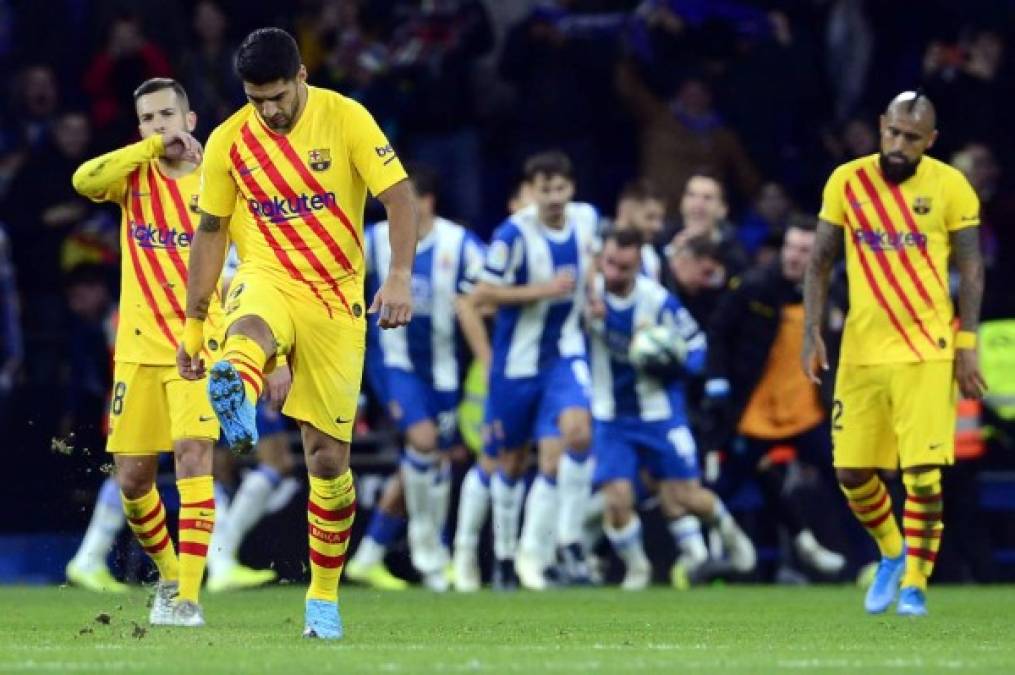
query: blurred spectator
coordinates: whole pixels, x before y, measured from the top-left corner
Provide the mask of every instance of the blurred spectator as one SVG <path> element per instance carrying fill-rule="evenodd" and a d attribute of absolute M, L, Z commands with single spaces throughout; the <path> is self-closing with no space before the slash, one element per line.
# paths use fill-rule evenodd
<path fill-rule="evenodd" d="M 663 246 L 674 246 L 690 236 L 706 235 L 718 248 L 724 268 L 717 282 L 720 286 L 725 285 L 726 275 L 736 275 L 748 266 L 747 255 L 738 240 L 735 227 L 726 219 L 729 211 L 723 184 L 712 174 L 702 171 L 694 171 L 684 185 L 679 204 L 679 217 L 661 237 Z"/>
<path fill-rule="evenodd" d="M 27 153 L 38 149 L 48 141 L 60 99 L 55 73 L 48 65 L 35 64 L 24 67 L 14 79 L 11 92 L 9 109 L 5 112 L 0 130 L 0 198 L 3 195 L 10 179 L 24 160 Z"/>
<path fill-rule="evenodd" d="M 18 274 L 18 285 L 33 311 L 26 316 L 26 323 L 33 326 L 39 320 L 50 330 L 57 324 L 63 286 L 59 271 L 61 250 L 67 234 L 93 211 L 92 205 L 74 192 L 71 182 L 72 173 L 89 154 L 90 130 L 87 117 L 81 112 L 67 112 L 58 117 L 51 141 L 31 156 L 14 178 L 4 204 L 4 212 L 8 220 Z"/>
<path fill-rule="evenodd" d="M 408 97 L 401 127 L 405 135 L 407 153 L 416 160 L 434 167 L 441 174 L 443 189 L 441 201 L 447 216 L 474 224 L 481 215 L 481 180 L 482 172 L 473 83 L 475 63 L 493 47 L 493 36 L 489 18 L 482 3 L 475 0 L 436 0 L 422 3 L 411 12 L 394 36 L 393 59 L 398 72 L 399 89 L 407 92 Z"/>
<path fill-rule="evenodd" d="M 103 147 L 119 146 L 136 136 L 136 116 L 133 109 L 133 92 L 139 83 L 147 79 L 160 76 L 168 77 L 173 74 L 167 55 L 144 35 L 139 19 L 134 14 L 124 13 L 113 20 L 109 27 L 106 45 L 92 60 L 85 73 L 83 85 L 91 100 L 92 123 Z"/>
<path fill-rule="evenodd" d="M 666 248 L 668 285 L 700 325 L 707 326 L 725 285 L 726 273 L 723 266 L 719 244 L 707 234 L 702 233 L 680 238 Z"/>
<path fill-rule="evenodd" d="M 791 466 L 798 458 L 821 470 L 827 486 L 833 485 L 830 437 L 817 386 L 809 381 L 798 364 L 804 331 L 802 281 L 815 241 L 813 219 L 787 230 L 778 260 L 768 266 L 756 268 L 732 282 L 713 315 L 708 331 L 709 345 L 705 408 L 708 412 L 703 441 L 706 450 L 726 450 L 728 461 L 724 471 L 724 499 L 732 495 L 748 477 L 755 476 L 769 507 L 789 533 L 795 554 L 809 567 L 825 574 L 839 574 L 846 559 L 820 545 L 811 530 L 806 513 L 787 488 Z"/>
<path fill-rule="evenodd" d="M 640 160 L 641 174 L 654 181 L 662 190 L 670 216 L 677 212 L 683 192 L 683 187 L 696 170 L 705 169 L 717 175 L 720 180 L 734 183 L 742 195 L 749 198 L 753 196 L 760 184 L 760 178 L 735 133 L 728 128 L 713 107 L 711 88 L 703 79 L 688 77 L 678 86 L 674 95 L 667 101 L 662 100 L 645 86 L 631 63 L 623 63 L 617 69 L 616 86 L 640 124 Z"/>
<path fill-rule="evenodd" d="M 186 47 L 181 60 L 181 73 L 182 81 L 188 93 L 191 109 L 197 114 L 199 129 L 204 132 L 198 135 L 204 138 L 219 123 L 246 102 L 241 82 L 234 72 L 233 61 L 235 46 L 227 40 L 228 20 L 220 5 L 212 0 L 202 0 L 194 7 L 193 18 L 194 40 Z"/>
<path fill-rule="evenodd" d="M 874 50 L 875 38 L 870 21 L 866 13 L 863 0 L 834 0 L 828 14 L 826 30 L 826 64 L 829 83 L 833 92 L 833 112 L 835 121 L 842 121 L 855 113 L 864 96 Z"/>
<path fill-rule="evenodd" d="M 773 260 L 773 251 L 777 251 L 781 244 L 787 225 L 794 210 L 793 203 L 782 184 L 770 182 L 763 185 L 750 208 L 737 228 L 737 236 L 749 257 L 753 259 L 756 264 L 765 265 Z"/>
<path fill-rule="evenodd" d="M 575 179 L 582 193 L 599 195 L 603 172 L 610 163 L 601 161 L 610 151 L 603 146 L 618 140 L 611 116 L 613 93 L 609 83 L 618 45 L 617 39 L 626 19 L 623 14 L 603 16 L 578 12 L 580 3 L 576 0 L 557 0 L 538 5 L 521 21 L 511 28 L 506 38 L 500 61 L 500 73 L 515 89 L 515 127 L 519 135 L 512 151 L 514 164 L 521 165 L 523 158 L 549 147 L 560 148 L 570 157 L 575 168 Z"/>
<path fill-rule="evenodd" d="M 952 165 L 962 171 L 976 192 L 981 202 L 981 224 L 980 229 L 987 272 L 983 313 L 985 318 L 1015 318 L 1015 298 L 1009 288 L 1010 275 L 1015 267 L 1015 195 L 1005 190 L 1002 181 L 1002 169 L 990 147 L 982 143 L 973 142 L 968 144 L 952 157 Z"/>
<path fill-rule="evenodd" d="M 66 416 L 61 425 L 63 434 L 75 432 L 74 445 L 95 450 L 104 446 L 104 415 L 112 383 L 112 369 L 108 344 L 109 321 L 114 308 L 104 269 L 93 265 L 81 265 L 68 274 L 66 284 L 66 300 L 69 316 L 67 333 L 68 359 Z"/>
<path fill-rule="evenodd" d="M 0 224 L 0 428 L 6 429 L 9 400 L 20 368 L 24 352 L 21 333 L 19 299 L 16 286 L 14 269 L 11 256 L 10 241 L 2 224 Z"/>
<path fill-rule="evenodd" d="M 947 154 L 974 139 L 986 141 L 995 146 L 1002 142 L 1005 149 L 1011 147 L 1003 126 L 1010 117 L 1012 108 L 1008 97 L 1012 94 L 1010 86 L 1001 81 L 1000 74 L 1005 46 L 1002 34 L 995 29 L 980 29 L 968 32 L 957 44 L 933 42 L 926 49 L 923 65 L 926 93 L 936 104 L 938 128 L 944 130 L 936 144 L 936 151 Z"/>

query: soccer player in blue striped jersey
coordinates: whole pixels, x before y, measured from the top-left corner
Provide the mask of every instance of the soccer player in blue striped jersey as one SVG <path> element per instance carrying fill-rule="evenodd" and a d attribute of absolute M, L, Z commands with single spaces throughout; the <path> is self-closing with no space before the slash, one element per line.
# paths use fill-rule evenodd
<path fill-rule="evenodd" d="M 581 526 L 591 478 L 587 458 L 590 428 L 588 405 L 588 366 L 580 321 L 585 292 L 584 280 L 595 249 L 598 214 L 591 205 L 571 201 L 575 190 L 570 160 L 560 152 L 547 152 L 529 158 L 523 171 L 531 189 L 532 204 L 511 215 L 495 232 L 473 300 L 481 306 L 496 306 L 492 344 L 493 353 L 484 421 L 486 429 L 485 453 L 499 457 L 499 469 L 491 482 L 496 584 L 505 589 L 517 585 L 516 573 L 526 587 L 537 590 L 547 587 L 546 571 L 554 561 L 554 542 L 563 558 L 565 574 L 577 583 L 587 582 L 588 574 L 581 545 Z M 532 440 L 539 444 L 539 471 L 525 506 L 525 525 L 519 547 L 518 528 L 524 491 L 521 480 L 525 464 L 525 451 Z"/>
<path fill-rule="evenodd" d="M 634 487 L 643 468 L 657 481 L 662 512 L 670 521 L 670 529 L 688 573 L 707 559 L 698 518 L 719 531 L 733 568 L 741 573 L 752 570 L 756 559 L 753 546 L 716 495 L 700 484 L 696 445 L 687 423 L 685 378 L 703 373 L 706 355 L 706 338 L 688 311 L 659 283 L 641 274 L 641 236 L 633 230 L 614 230 L 605 236 L 592 292 L 601 297 L 604 310 L 598 318 L 588 317 L 593 400 L 595 470 L 592 484 L 602 488 L 606 501 L 605 534 L 628 569 L 622 586 L 631 589 L 645 588 L 652 575 L 642 544 L 640 521 L 634 508 Z M 637 331 L 659 324 L 672 326 L 686 344 L 686 357 L 661 371 L 636 369 L 628 357 L 630 343 Z"/>
<path fill-rule="evenodd" d="M 459 438 L 456 411 L 461 398 L 460 385 L 464 375 L 466 344 L 456 320 L 456 297 L 469 292 L 484 263 L 484 247 L 477 237 L 461 226 L 436 215 L 437 176 L 429 167 L 412 167 L 409 173 L 419 198 L 420 228 L 411 284 L 414 301 L 414 316 L 407 326 L 378 333 L 378 343 L 382 352 L 389 410 L 406 439 L 401 468 L 407 514 L 411 559 L 427 586 L 435 590 L 447 590 L 445 570 L 450 558 L 441 540 L 450 496 L 450 472 L 439 451 L 449 449 Z M 387 222 L 380 222 L 366 236 L 367 273 L 370 285 L 382 286 L 390 258 Z"/>

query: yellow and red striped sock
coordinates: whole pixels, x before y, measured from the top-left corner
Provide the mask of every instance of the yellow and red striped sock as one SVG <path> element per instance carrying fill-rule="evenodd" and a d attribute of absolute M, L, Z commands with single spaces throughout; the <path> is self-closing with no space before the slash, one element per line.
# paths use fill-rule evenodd
<path fill-rule="evenodd" d="M 347 471 L 340 476 L 333 478 L 322 478 L 309 475 L 310 491 L 308 503 L 308 526 L 311 579 L 306 598 L 336 601 L 338 596 L 338 586 L 356 510 L 355 489 L 351 471 Z"/>
<path fill-rule="evenodd" d="M 228 361 L 236 370 L 242 380 L 247 400 L 256 404 L 264 387 L 264 377 L 263 372 L 267 357 L 263 350 L 255 340 L 243 335 L 229 335 L 226 340 L 223 349 L 223 359 Z"/>
<path fill-rule="evenodd" d="M 907 493 L 903 518 L 903 526 L 906 543 L 906 568 L 902 586 L 914 586 L 923 590 L 933 570 L 944 526 L 942 520 L 943 508 L 940 470 L 935 469 L 917 474 L 904 473 L 903 478 Z"/>
<path fill-rule="evenodd" d="M 849 488 L 843 485 L 839 485 L 846 496 L 850 508 L 863 526 L 875 540 L 882 555 L 893 559 L 902 554 L 903 542 L 892 508 L 892 500 L 881 478 L 874 474 L 869 481 L 856 488 Z"/>
<path fill-rule="evenodd" d="M 157 489 L 153 486 L 147 494 L 135 500 L 130 499 L 121 493 L 121 500 L 128 523 L 143 550 L 152 558 L 158 569 L 161 579 L 168 581 L 178 580 L 179 572 L 177 556 L 166 525 L 166 512 Z"/>
<path fill-rule="evenodd" d="M 215 507 L 212 476 L 207 475 L 176 480 L 180 497 L 179 528 L 179 596 L 181 600 L 197 601 L 206 563 L 209 543 L 215 520 Z"/>

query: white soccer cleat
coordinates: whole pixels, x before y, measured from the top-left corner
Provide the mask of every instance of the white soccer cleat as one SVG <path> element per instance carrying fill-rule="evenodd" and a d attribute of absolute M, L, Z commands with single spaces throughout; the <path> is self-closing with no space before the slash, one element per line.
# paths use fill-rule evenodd
<path fill-rule="evenodd" d="M 165 581 L 160 579 L 156 586 L 149 616 L 149 624 L 154 626 L 161 625 L 173 625 L 173 619 L 174 603 L 178 593 L 178 581 Z"/>
<path fill-rule="evenodd" d="M 628 566 L 624 577 L 620 585 L 621 590 L 636 591 L 643 590 L 648 587 L 651 581 L 652 569 L 650 564 L 645 561 L 645 564 L 634 565 Z"/>
<path fill-rule="evenodd" d="M 846 562 L 844 556 L 826 548 L 819 543 L 810 531 L 805 529 L 798 534 L 794 541 L 794 547 L 802 562 L 822 574 L 831 575 L 839 574 L 845 566 Z"/>
<path fill-rule="evenodd" d="M 477 592 L 481 586 L 481 578 L 476 552 L 463 548 L 456 548 L 453 555 L 454 589 L 459 592 Z"/>
<path fill-rule="evenodd" d="M 530 590 L 539 591 L 546 590 L 549 585 L 546 578 L 544 564 L 539 556 L 519 550 L 516 557 L 515 564 L 515 570 L 518 576 L 519 581 L 523 587 Z"/>
<path fill-rule="evenodd" d="M 749 573 L 755 568 L 757 560 L 756 551 L 749 537 L 738 526 L 731 529 L 723 542 L 728 553 L 728 559 L 733 570 L 739 573 Z"/>
<path fill-rule="evenodd" d="M 201 627 L 205 626 L 202 609 L 198 603 L 186 600 L 177 600 L 173 606 L 173 611 L 170 625 L 178 627 Z"/>

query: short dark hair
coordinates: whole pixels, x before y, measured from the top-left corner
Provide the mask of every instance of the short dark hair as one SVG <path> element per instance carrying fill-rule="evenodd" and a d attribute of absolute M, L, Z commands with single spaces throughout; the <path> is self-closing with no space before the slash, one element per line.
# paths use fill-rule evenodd
<path fill-rule="evenodd" d="M 559 176 L 573 181 L 573 164 L 566 154 L 558 150 L 551 150 L 530 156 L 525 162 L 523 170 L 524 179 L 531 181 L 539 175 L 550 177 Z"/>
<path fill-rule="evenodd" d="M 189 103 L 189 98 L 183 86 L 176 79 L 161 77 L 149 78 L 134 90 L 133 99 L 136 104 L 140 97 L 153 93 L 167 89 L 172 89 L 176 95 L 181 105 L 182 110 L 186 112 L 190 110 Z"/>
<path fill-rule="evenodd" d="M 620 200 L 644 201 L 649 200 L 664 201 L 663 197 L 654 183 L 650 179 L 642 177 L 628 182 L 623 188 L 619 196 Z"/>
<path fill-rule="evenodd" d="M 720 242 L 716 241 L 711 233 L 701 233 L 690 237 L 680 243 L 677 249 L 679 253 L 684 251 L 696 259 L 709 259 L 717 261 L 721 260 Z"/>
<path fill-rule="evenodd" d="M 641 233 L 633 228 L 620 228 L 612 227 L 604 236 L 604 244 L 612 240 L 618 248 L 627 248 L 636 247 L 640 250 L 643 243 L 643 239 Z"/>
<path fill-rule="evenodd" d="M 438 172 L 431 166 L 427 164 L 414 162 L 407 162 L 404 167 L 417 194 L 422 197 L 429 195 L 437 198 L 439 194 L 440 184 L 440 178 Z"/>
<path fill-rule="evenodd" d="M 261 85 L 281 80 L 293 80 L 297 75 L 301 65 L 301 58 L 296 40 L 287 32 L 275 26 L 254 30 L 243 41 L 237 51 L 235 59 L 235 69 L 238 76 L 245 82 L 257 85 Z"/>
<path fill-rule="evenodd" d="M 690 172 L 684 185 L 685 192 L 692 179 L 703 178 L 713 181 L 718 186 L 721 198 L 725 203 L 726 199 L 726 190 L 724 182 L 719 174 L 709 167 L 700 167 Z"/>
<path fill-rule="evenodd" d="M 801 213 L 794 213 L 789 216 L 786 225 L 786 229 L 795 229 L 807 232 L 815 232 L 817 228 L 817 220 L 813 216 Z"/>

